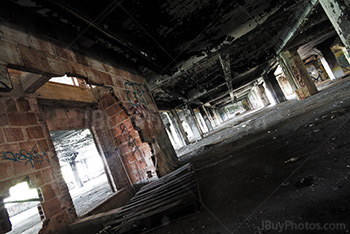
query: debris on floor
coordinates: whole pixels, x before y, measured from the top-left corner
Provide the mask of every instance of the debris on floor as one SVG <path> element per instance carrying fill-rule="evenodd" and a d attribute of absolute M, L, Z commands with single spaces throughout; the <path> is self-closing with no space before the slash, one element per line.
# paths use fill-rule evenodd
<path fill-rule="evenodd" d="M 293 157 L 289 159 L 283 162 L 285 163 L 285 164 L 296 161 L 300 158 L 297 157 Z"/>
<path fill-rule="evenodd" d="M 96 215 L 96 219 L 93 219 L 77 222 L 70 227 L 71 233 L 84 233 L 86 234 L 99 232 L 100 233 L 140 233 L 170 222 L 184 216 L 200 210 L 201 206 L 201 200 L 193 168 L 191 164 L 187 164 L 177 170 L 165 176 L 160 179 L 142 187 L 130 201 L 124 206 L 114 212 L 110 212 Z"/>

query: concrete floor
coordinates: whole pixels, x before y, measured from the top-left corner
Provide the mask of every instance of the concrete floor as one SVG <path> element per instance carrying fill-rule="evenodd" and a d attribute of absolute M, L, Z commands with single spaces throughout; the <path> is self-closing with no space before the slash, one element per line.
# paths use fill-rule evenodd
<path fill-rule="evenodd" d="M 350 227 L 350 154 L 350 141 L 349 137 L 350 127 L 350 77 L 322 85 L 320 92 L 302 101 L 293 100 L 252 113 L 234 124 L 235 120 L 226 123 L 225 127 L 201 141 L 191 145 L 193 152 L 185 154 L 180 159 L 182 163 L 192 162 L 196 169 L 198 182 L 203 202 L 203 208 L 201 212 L 163 226 L 149 233 L 244 233 L 303 233 L 349 233 Z M 330 227 L 338 230 L 332 231 L 320 229 Z M 274 224 L 275 231 L 270 228 L 269 224 Z M 275 226 L 280 225 L 280 230 Z"/>

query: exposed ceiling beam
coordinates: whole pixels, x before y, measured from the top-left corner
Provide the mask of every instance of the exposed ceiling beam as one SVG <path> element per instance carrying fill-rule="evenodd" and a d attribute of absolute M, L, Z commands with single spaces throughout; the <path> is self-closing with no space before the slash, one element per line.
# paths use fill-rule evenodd
<path fill-rule="evenodd" d="M 289 41 L 290 41 L 296 36 L 298 31 L 300 27 L 309 16 L 316 5 L 319 4 L 317 0 L 310 0 L 304 5 L 300 6 L 298 10 L 297 11 L 293 11 L 294 15 L 293 19 L 289 23 L 285 25 L 286 27 L 279 37 L 279 41 L 277 42 L 275 47 L 275 51 L 277 55 L 280 54 L 281 51 L 285 49 L 285 47 Z"/>
<path fill-rule="evenodd" d="M 172 75 L 157 75 L 152 78 L 152 79 L 148 80 L 148 84 L 149 84 L 151 90 L 153 90 L 165 85 L 178 79 L 185 75 L 197 74 L 201 72 L 209 67 L 215 65 L 213 64 L 217 63 L 218 58 L 216 55 L 205 60 L 201 60 L 200 62 L 196 63 L 193 64 L 192 67 L 187 70 L 177 70 L 179 71 Z"/>
<path fill-rule="evenodd" d="M 231 102 L 233 101 L 229 100 L 216 106 L 217 108 L 221 108 L 225 106 Z M 246 96 L 243 96 L 239 98 L 238 97 L 237 102 L 238 102 L 246 98 Z"/>
<path fill-rule="evenodd" d="M 231 69 L 230 62 L 230 57 L 229 53 L 222 53 L 220 54 L 219 55 L 219 59 L 224 75 L 225 81 L 226 79 L 226 84 L 229 90 L 230 96 L 232 101 L 234 100 L 234 96 L 232 90 L 233 92 L 232 83 Z"/>
<path fill-rule="evenodd" d="M 188 101 L 192 101 L 205 95 L 209 93 L 214 92 L 220 89 L 221 87 L 226 85 L 227 84 L 223 83 L 219 85 L 214 88 L 213 88 L 209 90 L 203 91 L 205 92 L 198 93 L 195 95 L 194 95 L 188 99 Z"/>

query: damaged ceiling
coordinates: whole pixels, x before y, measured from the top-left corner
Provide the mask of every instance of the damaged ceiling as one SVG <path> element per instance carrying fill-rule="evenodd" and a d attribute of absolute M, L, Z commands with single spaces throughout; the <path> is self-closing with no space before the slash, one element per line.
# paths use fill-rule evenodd
<path fill-rule="evenodd" d="M 233 98 L 232 92 L 241 86 L 250 83 L 268 70 L 282 46 L 294 47 L 291 39 L 287 44 L 284 38 L 293 39 L 290 36 L 301 17 L 311 4 L 316 6 L 309 16 L 309 20 L 312 24 L 304 22 L 297 30 L 297 34 L 303 32 L 303 38 L 295 38 L 297 44 L 307 43 L 313 36 L 333 30 L 331 25 L 320 8 L 314 1 L 294 0 L 199 0 L 159 1 L 161 0 L 148 1 L 132 0 L 126 1 L 122 0 L 116 1 L 109 0 L 91 1 L 86 5 L 78 1 L 58 0 L 11 0 L 8 4 L 16 5 L 33 14 L 56 24 L 72 33 L 72 38 L 79 36 L 78 41 L 82 49 L 101 48 L 125 57 L 137 64 L 147 80 L 155 100 L 160 109 L 169 109 L 184 104 L 198 105 L 208 103 L 215 106 L 215 100 Z"/>

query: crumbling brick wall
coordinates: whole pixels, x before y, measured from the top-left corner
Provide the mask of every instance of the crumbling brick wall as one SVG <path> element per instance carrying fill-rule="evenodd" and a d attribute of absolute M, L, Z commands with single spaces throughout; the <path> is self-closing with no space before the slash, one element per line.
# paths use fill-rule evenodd
<path fill-rule="evenodd" d="M 42 233 L 54 233 L 64 228 L 77 217 L 66 185 L 61 174 L 57 156 L 53 147 L 48 128 L 37 101 L 38 97 L 34 94 L 23 92 L 22 82 L 18 77 L 22 71 L 28 72 L 37 76 L 58 77 L 67 74 L 85 79 L 89 84 L 97 86 L 98 109 L 93 110 L 91 124 L 92 131 L 98 137 L 112 174 L 117 188 L 121 188 L 133 183 L 143 182 L 156 175 L 155 170 L 160 175 L 164 175 L 176 168 L 177 164 L 177 158 L 160 119 L 158 110 L 151 96 L 144 79 L 132 65 L 115 62 L 114 58 L 106 56 L 100 57 L 92 52 L 73 49 L 79 47 L 73 44 L 69 45 L 37 34 L 33 28 L 22 26 L 17 18 L 12 21 L 0 18 L 0 80 L 10 80 L 14 88 L 7 88 L 8 93 L 0 93 L 6 97 L 1 99 L 0 132 L 0 178 L 1 200 L 8 196 L 7 192 L 10 187 L 21 181 L 28 179 L 33 187 L 39 188 L 43 196 L 43 200 L 41 209 L 45 218 Z M 29 154 L 34 150 L 40 152 L 44 157 L 41 163 L 30 164 L 34 159 Z M 0 221 L 7 220 L 6 212 L 0 214 Z M 20 159 L 15 155 L 20 155 L 21 149 L 27 156 Z M 9 228 L 4 223 L 4 229 Z M 8 71 L 12 71 L 11 77 Z"/>
<path fill-rule="evenodd" d="M 32 98 L 20 98 L 16 99 L 8 98 L 0 98 L 0 104 L 1 108 L 0 121 L 0 190 L 1 192 L 0 197 L 5 198 L 9 196 L 8 192 L 9 188 L 19 182 L 28 181 L 33 188 L 38 188 L 42 196 L 41 208 L 44 214 L 46 222 L 50 222 L 50 228 L 47 232 L 58 230 L 74 220 L 76 216 L 71 197 L 69 196 L 68 189 L 63 179 L 55 152 L 50 137 L 46 124 L 43 122 L 41 113 L 36 99 Z M 2 219 L 8 219 L 5 214 Z M 9 227 L 4 224 L 0 227 Z"/>

